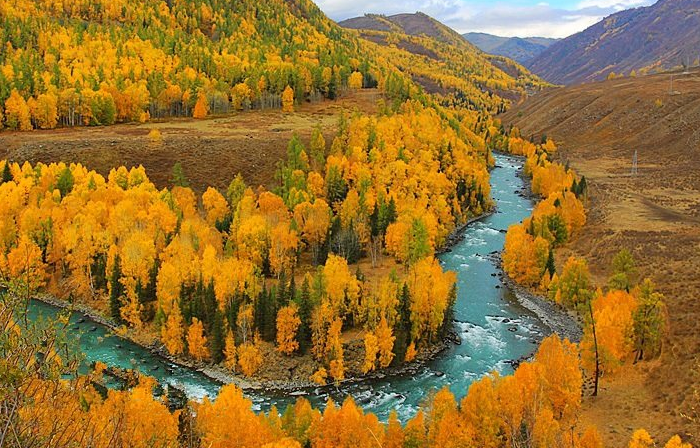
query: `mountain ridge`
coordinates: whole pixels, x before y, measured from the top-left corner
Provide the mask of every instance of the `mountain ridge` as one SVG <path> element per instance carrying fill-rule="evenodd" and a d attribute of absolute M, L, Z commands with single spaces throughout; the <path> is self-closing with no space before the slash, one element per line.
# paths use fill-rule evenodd
<path fill-rule="evenodd" d="M 441 42 L 460 46 L 464 40 L 460 34 L 432 17 L 420 11 L 415 13 L 401 13 L 388 16 L 379 14 L 366 14 L 362 16 L 351 18 L 338 22 L 341 27 L 349 29 L 362 30 L 370 30 L 388 32 L 397 32 L 408 35 L 417 37 L 423 35 L 437 40 Z"/>
<path fill-rule="evenodd" d="M 560 84 L 571 84 L 601 80 L 613 73 L 622 74 L 638 71 L 662 70 L 698 62 L 700 42 L 700 0 L 661 0 L 651 6 L 629 9 L 611 15 L 583 31 L 557 42 L 541 53 L 528 64 L 528 68 L 548 81 Z"/>
<path fill-rule="evenodd" d="M 481 102 L 484 95 L 488 97 L 495 96 L 510 101 L 520 100 L 526 94 L 538 90 L 546 85 L 521 65 L 505 57 L 485 53 L 452 29 L 423 12 L 398 14 L 391 16 L 370 14 L 341 21 L 339 25 L 347 29 L 355 30 L 361 38 L 379 45 L 394 63 L 411 76 L 413 80 L 429 93 L 441 95 L 443 101 L 449 104 L 459 103 L 471 108 L 475 107 L 474 101 Z M 507 106 L 505 102 L 496 109 Z"/>
<path fill-rule="evenodd" d="M 491 54 L 505 56 L 518 62 L 525 65 L 559 39 L 540 37 L 506 37 L 478 32 L 470 32 L 462 34 L 465 39 L 483 51 Z"/>

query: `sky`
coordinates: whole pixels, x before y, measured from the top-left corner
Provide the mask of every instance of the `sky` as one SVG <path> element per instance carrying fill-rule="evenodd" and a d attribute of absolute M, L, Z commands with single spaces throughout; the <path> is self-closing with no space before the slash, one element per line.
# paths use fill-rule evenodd
<path fill-rule="evenodd" d="M 382 0 L 314 0 L 328 16 L 337 21 L 370 13 L 390 14 L 421 11 L 439 20 L 461 33 L 472 32 L 483 32 L 503 36 L 529 37 L 533 36 L 562 38 L 583 30 L 611 14 L 624 9 L 652 4 L 654 0 L 494 0 L 406 0 L 400 1 Z"/>

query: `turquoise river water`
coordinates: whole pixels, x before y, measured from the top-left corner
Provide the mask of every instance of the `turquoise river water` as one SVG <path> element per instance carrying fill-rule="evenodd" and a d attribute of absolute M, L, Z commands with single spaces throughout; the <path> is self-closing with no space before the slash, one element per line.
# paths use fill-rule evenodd
<path fill-rule="evenodd" d="M 527 218 L 532 209 L 532 201 L 518 193 L 526 188 L 518 173 L 522 168 L 522 160 L 497 154 L 496 165 L 491 174 L 492 195 L 497 205 L 496 213 L 469 225 L 464 232 L 464 239 L 440 257 L 444 267 L 458 273 L 458 297 L 454 311 L 454 327 L 462 343 L 451 347 L 410 376 L 393 376 L 340 386 L 304 390 L 289 394 L 250 390 L 246 395 L 253 401 L 255 410 L 267 410 L 274 404 L 281 410 L 302 394 L 316 406 L 322 406 L 330 396 L 340 403 L 346 395 L 352 395 L 360 406 L 386 420 L 390 409 L 397 409 L 401 421 L 410 418 L 430 391 L 448 386 L 459 400 L 473 381 L 494 370 L 503 373 L 513 372 L 510 362 L 532 353 L 540 339 L 550 332 L 531 312 L 519 305 L 513 295 L 500 280 L 497 268 L 488 254 L 502 250 L 506 227 Z M 184 389 L 190 398 L 215 397 L 221 384 L 196 371 L 176 365 L 132 343 L 110 334 L 107 329 L 75 312 L 71 318 L 71 327 L 79 342 L 87 363 L 98 360 L 112 366 L 137 369 L 165 384 L 172 384 Z M 56 314 L 56 308 L 34 301 L 30 311 L 34 316 Z"/>

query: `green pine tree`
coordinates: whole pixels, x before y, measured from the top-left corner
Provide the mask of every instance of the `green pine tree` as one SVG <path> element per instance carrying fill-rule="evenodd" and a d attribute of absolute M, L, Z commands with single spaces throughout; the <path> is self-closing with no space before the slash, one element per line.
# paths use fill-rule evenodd
<path fill-rule="evenodd" d="M 183 167 L 180 162 L 176 162 L 173 166 L 172 171 L 172 175 L 171 182 L 174 186 L 185 187 L 189 187 L 189 182 L 184 173 Z"/>
<path fill-rule="evenodd" d="M 554 255 L 552 248 L 549 249 L 549 250 L 547 262 L 546 267 L 546 271 L 550 273 L 549 274 L 550 279 L 553 277 L 556 272 L 556 269 Z"/>
<path fill-rule="evenodd" d="M 10 163 L 9 161 L 5 161 L 4 167 L 2 173 L 0 180 L 0 184 L 12 181 L 13 177 L 11 172 Z"/>
<path fill-rule="evenodd" d="M 124 287 L 120 281 L 121 275 L 119 256 L 116 256 L 114 262 L 113 268 L 111 273 L 109 283 L 110 281 L 110 313 L 112 318 L 117 324 L 121 324 L 123 321 L 121 315 L 121 309 L 123 305 L 122 301 L 122 297 L 124 293 Z"/>

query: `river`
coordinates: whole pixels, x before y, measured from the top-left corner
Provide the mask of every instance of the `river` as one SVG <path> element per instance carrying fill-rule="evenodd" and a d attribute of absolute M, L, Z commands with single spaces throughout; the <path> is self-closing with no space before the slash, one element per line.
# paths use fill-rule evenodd
<path fill-rule="evenodd" d="M 527 188 L 518 173 L 522 168 L 522 160 L 496 154 L 496 166 L 491 173 L 492 196 L 497 204 L 497 212 L 468 226 L 464 233 L 464 239 L 440 257 L 444 267 L 458 273 L 458 297 L 454 308 L 455 329 L 461 340 L 461 344 L 450 347 L 412 376 L 390 377 L 334 387 L 318 388 L 298 392 L 321 408 L 330 396 L 340 403 L 346 395 L 352 395 L 358 404 L 385 421 L 391 409 L 396 409 L 402 422 L 413 416 L 429 392 L 448 385 L 459 401 L 473 381 L 494 370 L 504 374 L 512 372 L 511 362 L 532 353 L 543 336 L 550 332 L 534 314 L 520 305 L 498 276 L 498 271 L 488 254 L 502 250 L 506 228 L 510 225 L 521 221 L 531 213 L 533 202 L 519 193 Z M 70 327 L 79 337 L 79 342 L 87 363 L 98 360 L 110 366 L 137 369 L 165 384 L 174 384 L 185 390 L 190 398 L 214 397 L 222 385 L 196 371 L 177 366 L 130 342 L 109 334 L 107 329 L 78 313 L 73 313 Z M 246 394 L 253 402 L 255 410 L 267 410 L 274 404 L 281 410 L 296 399 L 295 395 L 267 393 L 263 391 L 251 391 Z M 56 314 L 56 308 L 34 300 L 29 312 L 34 316 Z"/>

